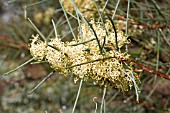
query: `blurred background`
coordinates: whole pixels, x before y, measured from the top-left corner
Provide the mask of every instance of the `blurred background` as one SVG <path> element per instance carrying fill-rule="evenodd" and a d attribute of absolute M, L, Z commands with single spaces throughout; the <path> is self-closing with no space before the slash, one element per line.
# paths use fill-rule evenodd
<path fill-rule="evenodd" d="M 51 19 L 53 19 L 57 26 L 58 33 L 62 39 L 62 41 L 69 41 L 73 38 L 65 17 L 58 0 L 0 0 L 0 76 L 0 113 L 70 113 L 72 110 L 79 86 L 79 82 L 75 84 L 73 78 L 64 76 L 56 72 L 31 94 L 27 94 L 52 71 L 53 71 L 47 63 L 37 64 L 28 64 L 17 70 L 3 77 L 2 74 L 13 69 L 32 58 L 29 51 L 30 36 L 38 34 L 27 18 L 29 18 L 41 32 L 47 38 L 55 36 Z M 170 0 L 131 0 L 130 3 L 129 17 L 128 32 L 131 42 L 128 46 L 129 52 L 131 54 L 131 58 L 137 61 L 137 62 L 170 76 Z M 170 81 L 162 78 L 146 71 L 139 72 L 141 82 L 139 85 L 141 91 L 140 92 L 139 103 L 136 102 L 135 91 L 134 89 L 127 92 L 121 92 L 113 88 L 109 88 L 106 93 L 106 113 L 170 113 Z M 82 88 L 75 113 L 94 113 L 97 105 L 97 110 L 99 111 L 102 98 L 102 88 L 93 84 L 92 80 L 88 82 L 84 82 Z M 120 2 L 115 18 L 116 23 L 125 33 L 125 24 L 127 12 L 127 7 L 128 1 L 124 0 Z M 108 14 L 112 15 L 119 0 L 110 0 L 107 4 L 106 9 Z M 77 21 L 72 16 L 68 15 L 70 23 L 74 29 L 75 34 L 77 34 Z M 135 67 L 139 70 L 142 67 Z"/>

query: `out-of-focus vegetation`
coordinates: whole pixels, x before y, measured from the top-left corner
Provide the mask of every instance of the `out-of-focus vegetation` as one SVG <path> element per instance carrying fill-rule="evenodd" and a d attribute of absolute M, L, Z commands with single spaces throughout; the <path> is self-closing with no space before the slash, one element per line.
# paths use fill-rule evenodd
<path fill-rule="evenodd" d="M 52 70 L 48 63 L 32 64 L 28 64 L 17 70 L 3 77 L 2 74 L 17 67 L 32 58 L 31 57 L 29 50 L 30 39 L 32 35 L 38 34 L 27 18 L 30 18 L 35 25 L 43 35 L 47 38 L 55 37 L 54 28 L 51 21 L 52 18 L 56 25 L 57 31 L 63 41 L 72 41 L 73 36 L 69 26 L 59 2 L 54 0 L 23 0 L 19 1 L 15 0 L 0 0 L 0 66 L 1 64 L 0 73 L 0 113 L 30 113 L 34 112 L 39 113 L 69 113 L 72 111 L 77 94 L 80 81 L 75 84 L 72 76 L 68 76 L 66 77 L 57 72 L 53 74 L 40 86 L 36 90 L 30 94 L 27 94 L 48 75 Z M 131 42 L 128 46 L 128 50 L 133 60 L 148 67 L 167 75 L 170 75 L 170 7 L 170 0 L 121 0 L 119 5 L 115 14 L 114 21 L 116 27 L 127 33 Z M 141 83 L 139 85 L 140 90 L 139 97 L 139 103 L 136 102 L 135 92 L 134 88 L 127 92 L 122 92 L 113 88 L 108 88 L 105 97 L 104 110 L 108 113 L 153 113 L 170 113 L 170 81 L 157 75 L 151 69 L 150 73 L 139 65 L 134 68 L 140 76 Z M 83 83 L 81 90 L 79 99 L 76 108 L 75 113 L 87 113 L 85 112 L 93 113 L 96 109 L 99 113 L 102 100 L 103 92 L 103 88 L 97 85 L 94 85 L 92 81 L 88 81 Z M 103 16 L 106 12 L 111 18 L 114 13 L 119 0 L 110 1 L 103 1 L 107 4 Z M 72 27 L 73 32 L 77 35 L 78 33 L 78 25 L 75 11 L 73 15 L 67 12 L 68 19 Z M 128 25 L 126 28 L 126 22 L 128 2 L 130 3 L 130 9 L 128 13 Z M 86 6 L 86 9 L 92 13 L 95 8 L 89 10 Z M 100 8 L 99 11 L 103 12 Z M 97 18 L 101 17 L 97 15 Z"/>

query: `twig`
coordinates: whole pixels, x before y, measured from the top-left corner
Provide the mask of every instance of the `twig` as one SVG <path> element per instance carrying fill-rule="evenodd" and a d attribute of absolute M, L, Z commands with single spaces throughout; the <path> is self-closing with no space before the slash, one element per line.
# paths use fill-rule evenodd
<path fill-rule="evenodd" d="M 131 60 L 130 59 L 126 61 L 128 62 L 131 62 L 135 65 L 142 68 L 142 70 L 144 70 L 151 73 L 156 74 L 159 76 L 164 78 L 170 80 L 170 76 L 163 73 L 155 70 L 155 69 L 149 67 L 139 63 Z"/>
<path fill-rule="evenodd" d="M 85 65 L 86 64 L 95 62 L 108 59 L 115 58 L 117 57 L 105 57 L 107 58 L 98 59 L 86 62 L 85 62 L 78 64 L 73 65 L 66 68 L 72 68 L 78 66 Z"/>
<path fill-rule="evenodd" d="M 134 65 L 142 68 L 142 70 L 144 70 L 151 73 L 156 74 L 159 76 L 164 78 L 170 80 L 170 76 L 163 73 L 155 70 L 155 69 L 149 67 L 137 62 L 132 60 L 133 59 L 120 59 L 122 58 L 118 59 L 121 61 L 128 62 L 132 62 Z M 97 59 L 95 60 L 82 63 L 73 65 L 66 68 L 72 68 L 78 66 L 84 65 L 90 63 L 97 62 L 98 61 L 105 60 L 113 58 L 117 58 L 115 57 L 108 57 L 101 59 Z"/>
<path fill-rule="evenodd" d="M 168 42 L 165 38 L 165 36 L 161 29 L 159 29 L 160 32 L 164 41 L 167 45 L 167 47 L 168 45 L 170 49 L 170 44 Z"/>

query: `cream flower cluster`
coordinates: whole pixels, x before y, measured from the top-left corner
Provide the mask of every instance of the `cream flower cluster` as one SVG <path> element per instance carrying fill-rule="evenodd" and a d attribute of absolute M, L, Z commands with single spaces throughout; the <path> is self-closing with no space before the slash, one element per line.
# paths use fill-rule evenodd
<path fill-rule="evenodd" d="M 77 7 L 83 14 L 86 18 L 96 17 L 96 15 L 98 15 L 94 1 L 94 0 L 74 0 L 74 2 Z M 62 3 L 66 11 L 71 13 L 73 14 L 75 13 L 71 0 L 61 0 Z M 102 11 L 102 10 L 104 6 L 104 2 L 105 4 L 104 0 L 95 0 L 95 2 L 96 2 L 100 11 Z"/>
<path fill-rule="evenodd" d="M 103 26 L 100 22 L 96 22 L 92 19 L 90 23 L 91 23 L 96 33 L 101 45 L 104 43 L 104 37 L 105 39 L 105 44 L 103 48 L 104 50 L 102 54 L 98 44 L 98 43 L 91 29 L 83 22 L 80 29 L 79 27 L 79 31 L 81 30 L 76 41 L 74 39 L 73 41 L 64 43 L 58 38 L 51 39 L 48 43 L 41 41 L 38 36 L 34 36 L 30 45 L 30 51 L 32 56 L 37 60 L 44 60 L 48 62 L 53 69 L 57 70 L 66 75 L 73 73 L 75 76 L 75 83 L 78 79 L 82 78 L 86 81 L 92 79 L 95 84 L 103 85 L 108 84 L 123 91 L 129 90 L 133 85 L 133 81 L 131 75 L 134 74 L 135 80 L 138 80 L 138 74 L 134 73 L 132 68 L 132 64 L 124 62 L 124 61 L 129 59 L 130 55 L 126 52 L 122 52 L 116 49 L 115 33 L 113 29 L 110 21 L 106 21 L 105 26 L 105 30 Z M 117 30 L 117 37 L 118 47 L 120 48 L 124 45 L 130 43 L 126 36 L 124 35 L 122 31 Z M 106 33 L 106 29 L 107 31 L 109 33 Z"/>
<path fill-rule="evenodd" d="M 104 29 L 104 27 L 100 22 L 96 22 L 93 20 L 91 20 L 90 23 L 96 32 L 97 35 L 99 40 L 100 40 L 101 44 L 103 43 L 105 36 L 106 38 L 105 46 L 106 45 L 113 45 L 115 48 L 116 46 L 115 32 L 110 21 L 108 20 L 106 20 L 105 27 Z M 129 42 L 131 41 L 126 39 L 128 38 L 124 35 L 123 31 L 119 30 L 117 32 L 117 36 L 118 46 L 120 49 L 123 45 L 131 43 Z M 95 37 L 91 31 L 91 29 L 90 31 L 86 24 L 82 24 L 81 26 L 83 34 L 83 40 L 95 39 Z M 95 46 L 90 44 L 95 44 L 98 42 L 94 41 L 87 43 L 87 45 L 93 46 Z M 80 38 L 82 37 L 80 36 L 79 36 Z M 108 34 L 105 33 L 107 32 Z M 97 42 L 95 43 L 93 42 Z"/>
<path fill-rule="evenodd" d="M 31 41 L 30 47 L 30 51 L 31 55 L 35 58 L 34 59 L 39 61 L 43 60 L 43 59 L 46 54 L 46 52 L 47 44 L 39 39 L 39 35 L 33 36 L 33 39 L 31 39 L 32 43 Z"/>

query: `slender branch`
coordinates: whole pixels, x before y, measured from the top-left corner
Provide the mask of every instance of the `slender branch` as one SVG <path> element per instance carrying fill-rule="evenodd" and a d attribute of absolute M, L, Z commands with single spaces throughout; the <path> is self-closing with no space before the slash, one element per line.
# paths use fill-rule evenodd
<path fill-rule="evenodd" d="M 127 62 L 131 62 L 135 65 L 142 68 L 142 70 L 144 70 L 153 74 L 157 74 L 157 75 L 166 79 L 170 80 L 170 76 L 163 73 L 155 70 L 155 69 L 149 67 L 137 62 L 133 61 L 129 59 L 128 61 L 127 59 Z"/>
<path fill-rule="evenodd" d="M 161 29 L 159 29 L 160 32 L 164 41 L 170 49 L 170 43 L 166 40 L 165 36 L 166 37 L 164 33 L 163 33 Z"/>
<path fill-rule="evenodd" d="M 78 64 L 73 65 L 66 68 L 72 68 L 78 66 L 85 65 L 86 64 L 95 62 L 108 59 L 113 58 L 117 58 L 115 57 L 105 57 L 107 58 L 98 59 L 86 62 L 85 62 Z"/>
<path fill-rule="evenodd" d="M 87 43 L 92 41 L 96 39 L 94 38 L 93 37 L 92 39 L 82 42 L 70 45 L 68 46 L 77 46 L 78 45 Z"/>
<path fill-rule="evenodd" d="M 153 74 L 157 74 L 157 75 L 166 79 L 170 80 L 170 76 L 163 73 L 155 70 L 155 69 L 149 67 L 137 62 L 132 60 L 133 59 L 120 59 L 122 58 L 118 59 L 121 61 L 128 62 L 132 62 L 134 65 L 139 67 L 143 69 L 141 70 L 144 70 Z M 98 61 L 105 60 L 113 58 L 117 58 L 115 57 L 107 57 L 102 59 L 98 59 L 91 61 L 85 62 L 78 64 L 73 65 L 66 68 L 72 68 L 78 66 L 84 65 L 90 63 L 97 62 Z"/>

